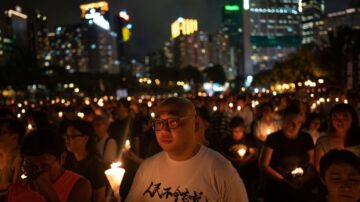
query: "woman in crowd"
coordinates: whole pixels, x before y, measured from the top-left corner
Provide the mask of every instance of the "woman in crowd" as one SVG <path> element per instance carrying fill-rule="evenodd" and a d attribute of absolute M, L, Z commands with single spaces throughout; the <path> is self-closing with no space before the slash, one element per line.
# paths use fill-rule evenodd
<path fill-rule="evenodd" d="M 359 129 L 357 117 L 355 112 L 352 106 L 345 104 L 341 103 L 334 106 L 330 111 L 330 125 L 329 130 L 326 135 L 323 136 L 318 139 L 315 150 L 315 164 L 318 171 L 319 171 L 319 162 L 322 156 L 327 152 L 333 149 L 346 149 L 351 151 L 360 157 L 360 142 Z"/>
<path fill-rule="evenodd" d="M 305 185 L 313 179 L 315 173 L 313 168 L 314 150 L 314 144 L 309 134 L 305 133 L 300 130 L 303 122 L 303 115 L 298 105 L 290 105 L 284 110 L 283 119 L 283 124 L 282 129 L 271 134 L 267 138 L 261 153 L 260 160 L 260 167 L 266 179 L 265 188 L 265 201 L 307 201 L 311 196 L 310 187 Z"/>
<path fill-rule="evenodd" d="M 320 129 L 322 121 L 320 114 L 314 113 L 310 113 L 309 115 L 308 113 L 305 123 L 304 128 L 304 132 L 305 132 L 311 135 L 312 138 L 314 143 L 315 144 L 317 140 L 322 134 L 320 133 Z"/>
<path fill-rule="evenodd" d="M 92 125 L 90 122 L 79 120 L 69 122 L 66 128 L 65 139 L 67 150 L 71 153 L 65 166 L 65 167 L 70 170 L 83 176 L 89 180 L 92 186 L 92 193 L 93 201 L 97 202 L 104 201 L 106 196 L 106 189 L 108 185 L 108 182 L 104 172 L 106 168 L 97 149 L 96 143 L 96 139 Z"/>

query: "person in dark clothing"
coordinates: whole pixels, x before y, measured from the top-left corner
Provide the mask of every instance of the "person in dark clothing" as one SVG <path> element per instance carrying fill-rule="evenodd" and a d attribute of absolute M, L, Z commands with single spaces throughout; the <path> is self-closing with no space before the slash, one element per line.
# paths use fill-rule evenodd
<path fill-rule="evenodd" d="M 97 202 L 104 201 L 106 196 L 106 189 L 110 186 L 104 173 L 106 169 L 104 162 L 103 162 L 99 153 L 97 150 L 94 130 L 91 123 L 81 120 L 76 120 L 68 123 L 65 135 L 64 134 L 67 149 L 71 154 L 66 163 L 65 168 L 70 170 L 83 176 L 89 180 L 92 186 L 92 191 L 93 201 Z"/>
<path fill-rule="evenodd" d="M 255 141 L 251 135 L 245 133 L 246 127 L 244 121 L 241 117 L 236 116 L 231 119 L 229 126 L 232 132 L 232 136 L 225 137 L 221 145 L 222 154 L 231 161 L 234 166 L 243 180 L 250 200 L 252 199 L 253 187 L 255 182 L 258 177 L 258 173 L 256 157 L 257 149 Z"/>
<path fill-rule="evenodd" d="M 311 187 L 307 186 L 313 179 L 316 173 L 314 167 L 314 145 L 310 135 L 300 131 L 304 119 L 299 108 L 295 106 L 289 106 L 284 110 L 283 123 L 282 129 L 269 135 L 262 150 L 260 158 L 260 167 L 266 178 L 265 193 L 265 201 L 308 201 L 311 196 Z"/>

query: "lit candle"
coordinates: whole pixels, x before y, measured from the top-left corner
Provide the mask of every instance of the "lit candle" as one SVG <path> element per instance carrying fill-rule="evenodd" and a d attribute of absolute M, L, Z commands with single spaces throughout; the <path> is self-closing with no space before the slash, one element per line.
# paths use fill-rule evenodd
<path fill-rule="evenodd" d="M 214 112 L 217 111 L 217 106 L 213 106 L 213 110 Z"/>
<path fill-rule="evenodd" d="M 237 111 L 240 111 L 241 110 L 241 106 L 237 106 Z"/>
<path fill-rule="evenodd" d="M 106 176 L 109 182 L 117 200 L 120 201 L 119 189 L 125 172 L 125 169 L 124 169 L 120 167 L 121 163 L 112 163 L 111 166 L 111 168 L 106 170 L 105 173 Z"/>
<path fill-rule="evenodd" d="M 84 117 L 84 113 L 82 112 L 78 112 L 77 115 L 79 118 L 83 119 Z"/>
<path fill-rule="evenodd" d="M 33 128 L 32 124 L 28 124 L 28 126 L 27 127 L 30 132 Z"/>
<path fill-rule="evenodd" d="M 271 129 L 269 128 L 267 128 L 266 135 L 269 135 L 271 133 Z"/>
<path fill-rule="evenodd" d="M 295 176 L 302 176 L 304 172 L 302 168 L 300 167 L 295 168 L 292 172 L 291 170 L 291 173 L 294 177 Z"/>
<path fill-rule="evenodd" d="M 238 153 L 242 159 L 244 157 L 246 153 L 246 149 L 242 148 L 238 150 Z"/>
<path fill-rule="evenodd" d="M 128 138 L 125 142 L 125 147 L 124 145 L 125 150 L 130 150 L 131 148 L 130 140 Z"/>
<path fill-rule="evenodd" d="M 22 174 L 21 176 L 21 180 L 22 178 L 23 180 L 27 178 L 26 174 Z"/>
<path fill-rule="evenodd" d="M 63 117 L 63 112 L 61 111 L 59 112 L 58 113 L 58 117 L 61 118 Z"/>

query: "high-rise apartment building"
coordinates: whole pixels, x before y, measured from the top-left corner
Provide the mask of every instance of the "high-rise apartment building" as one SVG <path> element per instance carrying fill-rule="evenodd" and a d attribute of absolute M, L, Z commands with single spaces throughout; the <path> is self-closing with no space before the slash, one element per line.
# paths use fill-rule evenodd
<path fill-rule="evenodd" d="M 300 5 L 298 6 L 301 6 L 300 11 L 301 16 L 302 36 L 302 44 L 311 44 L 315 45 L 318 40 L 318 37 L 320 33 L 323 29 L 324 23 L 324 3 L 323 1 L 315 0 L 303 0 L 305 1 L 300 1 Z"/>
<path fill-rule="evenodd" d="M 50 51 L 50 44 L 48 36 L 47 20 L 47 16 L 46 16 L 39 11 L 37 10 L 32 10 L 28 15 L 28 30 L 29 48 L 32 54 L 33 60 L 33 65 L 35 65 L 39 67 L 49 66 L 49 63 L 47 61 L 47 55 Z"/>
<path fill-rule="evenodd" d="M 301 20 L 299 10 L 299 0 L 282 0 L 274 1 L 252 0 L 250 4 L 251 42 L 251 51 L 252 49 L 251 57 L 253 73 L 255 73 L 272 68 L 275 62 L 282 59 L 284 57 L 289 53 L 294 52 L 301 44 Z"/>

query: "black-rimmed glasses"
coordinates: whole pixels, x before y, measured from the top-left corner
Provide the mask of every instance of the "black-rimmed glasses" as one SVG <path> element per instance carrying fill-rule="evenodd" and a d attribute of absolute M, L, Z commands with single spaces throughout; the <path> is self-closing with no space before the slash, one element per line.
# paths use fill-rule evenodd
<path fill-rule="evenodd" d="M 179 127 L 182 120 L 185 120 L 197 116 L 195 115 L 191 115 L 187 116 L 179 117 L 174 117 L 162 120 L 163 119 L 155 119 L 153 122 L 153 128 L 155 131 L 159 131 L 163 129 L 164 129 L 165 125 L 170 129 L 175 129 Z"/>

